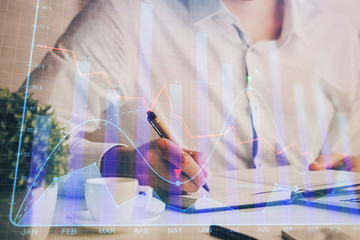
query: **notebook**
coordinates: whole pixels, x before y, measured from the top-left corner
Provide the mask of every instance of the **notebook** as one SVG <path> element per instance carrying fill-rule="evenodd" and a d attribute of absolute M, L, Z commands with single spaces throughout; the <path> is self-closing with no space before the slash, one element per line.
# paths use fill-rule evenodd
<path fill-rule="evenodd" d="M 209 176 L 207 182 L 212 192 L 209 193 L 202 189 L 195 193 L 180 195 L 171 195 L 167 200 L 167 204 L 181 210 L 186 213 L 194 213 L 208 211 L 217 211 L 248 208 L 261 207 L 283 204 L 302 204 L 317 200 L 322 197 L 334 194 L 335 191 L 345 187 L 352 187 L 360 184 L 360 174 L 349 172 L 333 170 L 311 171 L 300 171 L 290 166 L 285 166 L 274 168 L 251 169 L 236 171 L 230 171 Z"/>

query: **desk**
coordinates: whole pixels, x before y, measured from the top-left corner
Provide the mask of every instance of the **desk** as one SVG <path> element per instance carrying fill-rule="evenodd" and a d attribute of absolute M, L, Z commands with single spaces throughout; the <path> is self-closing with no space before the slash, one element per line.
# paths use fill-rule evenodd
<path fill-rule="evenodd" d="M 129 239 L 133 240 L 146 238 L 151 239 L 213 239 L 207 231 L 210 224 L 222 224 L 236 220 L 242 225 L 231 226 L 236 230 L 260 239 L 281 239 L 281 230 L 291 230 L 300 229 L 306 231 L 315 231 L 325 228 L 330 228 L 336 231 L 344 231 L 349 235 L 355 237 L 360 234 L 360 215 L 352 215 L 345 213 L 331 211 L 295 205 L 285 205 L 268 207 L 262 211 L 258 209 L 237 210 L 231 211 L 215 212 L 196 214 L 185 214 L 175 211 L 166 209 L 158 218 L 148 222 L 144 222 L 143 226 L 109 227 L 89 228 L 76 226 L 68 227 L 64 226 L 56 227 L 52 227 L 47 239 L 74 239 L 75 234 L 63 234 L 64 228 L 76 228 L 76 239 L 87 239 L 91 238 L 96 239 Z M 53 224 L 57 224 L 63 220 L 58 217 L 62 215 L 59 211 L 66 198 L 59 198 L 58 200 L 56 216 L 53 220 Z M 79 199 L 79 209 L 85 209 L 86 205 L 84 199 Z M 114 233 L 110 233 L 111 228 L 114 228 Z M 109 229 L 109 233 L 105 233 L 107 228 Z M 74 214 L 68 211 L 67 215 Z M 98 233 L 100 228 L 103 233 Z"/>

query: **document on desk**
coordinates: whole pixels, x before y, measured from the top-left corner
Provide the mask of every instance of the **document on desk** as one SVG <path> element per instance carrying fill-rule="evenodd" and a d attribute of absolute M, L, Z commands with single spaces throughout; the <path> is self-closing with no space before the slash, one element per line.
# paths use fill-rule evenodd
<path fill-rule="evenodd" d="M 210 175 L 208 182 L 210 186 L 211 194 L 201 189 L 199 192 L 185 195 L 173 195 L 168 198 L 167 204 L 180 208 L 189 213 L 199 212 L 209 210 L 216 210 L 239 209 L 259 207 L 282 204 L 291 204 L 294 195 L 303 196 L 303 195 L 326 194 L 338 188 L 360 184 L 360 174 L 350 172 L 333 170 L 313 171 L 299 171 L 290 166 L 271 168 L 251 169 L 236 171 L 229 171 L 225 173 L 219 173 L 216 175 Z"/>

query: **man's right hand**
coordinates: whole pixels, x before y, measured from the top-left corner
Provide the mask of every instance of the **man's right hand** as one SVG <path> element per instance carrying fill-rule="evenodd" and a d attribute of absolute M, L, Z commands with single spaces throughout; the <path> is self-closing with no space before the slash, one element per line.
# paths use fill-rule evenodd
<path fill-rule="evenodd" d="M 140 185 L 148 185 L 157 190 L 164 190 L 171 193 L 180 194 L 186 192 L 195 192 L 206 183 L 206 171 L 201 169 L 207 158 L 201 153 L 180 148 L 177 144 L 167 139 L 162 138 L 162 139 L 153 140 L 137 148 L 119 147 L 110 149 L 107 153 L 104 154 L 102 161 L 106 161 L 117 156 L 117 176 L 136 177 L 139 181 Z M 175 173 L 174 169 L 181 169 L 181 173 L 178 179 Z M 176 185 L 176 180 L 184 184 Z M 106 165 L 102 162 L 101 166 Z M 173 182 L 174 183 L 170 183 L 165 180 Z"/>

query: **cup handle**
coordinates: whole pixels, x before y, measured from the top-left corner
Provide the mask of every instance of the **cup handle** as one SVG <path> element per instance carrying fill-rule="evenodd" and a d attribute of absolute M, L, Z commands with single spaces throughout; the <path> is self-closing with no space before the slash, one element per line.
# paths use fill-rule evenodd
<path fill-rule="evenodd" d="M 138 187 L 138 191 L 140 194 L 144 194 L 146 196 L 146 200 L 143 206 L 140 206 L 140 208 L 144 209 L 148 209 L 149 206 L 153 195 L 153 188 L 149 186 L 140 186 Z"/>

